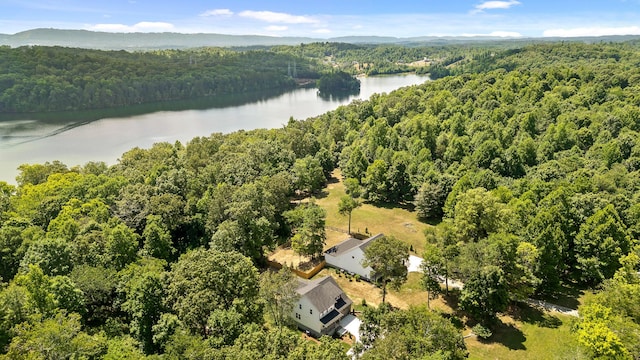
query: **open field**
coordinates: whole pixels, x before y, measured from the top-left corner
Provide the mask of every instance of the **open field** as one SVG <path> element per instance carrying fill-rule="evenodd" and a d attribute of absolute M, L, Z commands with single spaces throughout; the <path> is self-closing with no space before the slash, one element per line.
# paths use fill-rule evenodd
<path fill-rule="evenodd" d="M 364 234 L 366 230 L 372 235 L 380 233 L 394 236 L 413 247 L 415 255 L 421 256 L 424 248 L 424 229 L 431 226 L 418 220 L 415 213 L 399 207 L 378 207 L 371 204 L 363 204 L 358 208 L 352 211 L 351 227 L 352 233 L 359 233 Z M 335 170 L 326 188 L 313 200 L 327 211 L 326 224 L 326 237 L 325 250 L 347 239 L 348 217 L 340 215 L 338 211 L 338 205 L 340 198 L 346 194 L 339 170 Z M 271 260 L 296 267 L 301 263 L 308 262 L 309 258 L 295 254 L 289 247 L 280 247 L 267 257 Z M 301 202 L 309 201 L 309 199 L 302 199 Z"/>
<path fill-rule="evenodd" d="M 531 308 L 525 305 L 521 305 L 517 309 L 518 314 L 499 317 L 502 322 L 494 332 L 493 336 L 487 341 L 482 341 L 476 337 L 471 337 L 464 339 L 470 354 L 469 359 L 541 359 L 578 359 L 582 358 L 576 341 L 570 331 L 573 317 L 551 313 L 544 313 L 536 309 Z"/>
<path fill-rule="evenodd" d="M 579 359 L 581 355 L 575 340 L 570 332 L 573 317 L 554 313 L 547 313 L 523 304 L 511 307 L 509 314 L 503 314 L 500 318 L 501 322 L 490 339 L 486 341 L 481 340 L 473 335 L 464 339 L 470 354 L 469 359 Z M 378 306 L 381 302 L 382 296 L 381 289 L 365 281 L 358 281 L 343 274 L 338 276 L 332 268 L 325 268 L 317 276 L 331 275 L 353 301 L 356 309 L 361 309 L 362 298 L 366 299 L 367 306 Z M 390 291 L 387 295 L 387 301 L 395 307 L 405 309 L 412 305 L 424 304 L 426 300 L 426 292 L 420 288 L 420 273 L 410 273 L 407 281 L 399 291 Z M 431 302 L 431 308 L 446 313 L 459 315 L 441 296 Z M 464 335 L 469 335 L 472 331 L 467 326 L 462 330 Z"/>
<path fill-rule="evenodd" d="M 378 306 L 382 301 L 382 290 L 374 285 L 365 281 L 356 281 L 354 277 L 343 274 L 338 275 L 334 269 L 330 268 L 326 268 L 316 275 L 317 277 L 328 276 L 332 276 L 349 297 L 353 300 L 355 306 L 360 307 L 363 298 L 366 300 L 367 305 Z M 409 273 L 408 280 L 399 291 L 389 290 L 386 301 L 395 307 L 405 309 L 412 305 L 418 305 L 426 303 L 426 292 L 420 288 L 420 274 L 416 273 Z M 446 305 L 442 299 L 431 300 L 431 308 L 440 310 L 446 312 L 452 312 L 451 308 Z"/>
<path fill-rule="evenodd" d="M 469 359 L 578 359 L 582 357 L 577 344 L 570 331 L 573 318 L 565 315 L 544 312 L 526 305 L 511 306 L 509 314 L 503 314 L 500 318 L 501 323 L 488 341 L 482 341 L 474 336 L 466 337 L 465 342 L 470 354 Z M 382 207 L 369 204 L 364 204 L 352 212 L 352 231 L 362 233 L 366 230 L 371 234 L 382 233 L 392 235 L 414 247 L 416 255 L 420 256 L 424 247 L 424 229 L 430 226 L 417 220 L 415 213 L 398 207 Z M 332 181 L 314 201 L 327 211 L 327 239 L 326 248 L 334 245 L 347 238 L 345 233 L 330 228 L 336 228 L 346 231 L 348 218 L 337 213 L 339 198 L 345 194 L 339 170 L 335 170 Z M 367 306 L 378 306 L 382 299 L 381 289 L 372 284 L 336 273 L 335 269 L 325 268 L 317 276 L 332 276 L 353 301 L 356 309 L 361 309 L 362 299 L 366 299 Z M 420 273 L 410 273 L 407 281 L 399 291 L 390 290 L 386 300 L 395 307 L 405 309 L 412 305 L 426 304 L 426 293 L 420 286 Z M 431 302 L 431 308 L 450 314 L 457 313 L 441 296 Z M 584 293 L 577 292 L 559 301 L 574 308 L 582 301 Z M 464 335 L 469 335 L 472 331 L 467 326 L 462 330 Z M 294 259 L 297 255 L 290 255 L 287 259 Z M 455 314 L 465 320 L 463 314 Z"/>
<path fill-rule="evenodd" d="M 418 220 L 414 212 L 395 206 L 384 207 L 363 203 L 362 206 L 353 210 L 351 218 L 351 228 L 352 232 L 364 234 L 367 230 L 369 234 L 383 233 L 394 236 L 412 246 L 416 254 L 421 255 L 424 248 L 424 231 L 429 225 Z M 326 226 L 347 230 L 348 226 L 348 217 L 340 215 L 338 211 L 339 198 L 345 195 L 345 191 L 340 171 L 336 170 L 332 174 L 333 178 L 323 192 L 317 196 L 315 201 L 327 211 Z M 327 248 L 347 238 L 346 234 L 327 229 Z"/>

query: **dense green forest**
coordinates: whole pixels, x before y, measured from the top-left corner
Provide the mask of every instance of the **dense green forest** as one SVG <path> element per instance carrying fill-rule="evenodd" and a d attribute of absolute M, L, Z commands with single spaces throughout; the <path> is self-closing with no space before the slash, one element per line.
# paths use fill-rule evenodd
<path fill-rule="evenodd" d="M 328 93 L 335 92 L 359 93 L 360 89 L 360 81 L 347 73 L 342 71 L 334 71 L 323 75 L 317 80 L 316 85 L 319 91 Z"/>
<path fill-rule="evenodd" d="M 296 79 L 317 79 L 321 91 L 325 93 L 335 90 L 358 91 L 356 79 L 347 77 L 345 73 L 374 75 L 407 72 L 432 73 L 434 78 L 449 74 L 447 66 L 465 58 L 470 59 L 475 53 L 484 54 L 489 50 L 475 46 L 443 47 L 408 47 L 396 45 L 356 45 L 336 43 L 313 43 L 295 46 L 254 47 L 250 48 L 205 48 L 186 50 L 162 50 L 141 52 L 107 51 L 56 47 L 28 46 L 16 48 L 0 45 L 0 113 L 43 112 L 111 108 L 176 100 L 194 99 L 224 95 L 273 90 L 285 91 L 296 87 Z M 428 58 L 435 58 L 418 66 L 407 64 Z M 505 48 L 504 44 L 498 43 L 492 47 Z"/>
<path fill-rule="evenodd" d="M 264 272 L 264 253 L 295 234 L 292 196 L 318 191 L 337 166 L 350 184 L 360 184 L 363 201 L 413 208 L 423 220 L 439 224 L 426 234 L 426 278 L 437 275 L 464 281 L 458 307 L 489 331 L 508 305 L 529 297 L 549 298 L 572 288 L 591 288 L 598 292 L 582 306 L 573 331 L 584 358 L 636 358 L 640 352 L 640 136 L 640 47 L 632 43 L 586 45 L 581 43 L 532 44 L 518 49 L 490 50 L 451 63 L 447 70 L 456 75 L 356 102 L 312 119 L 290 122 L 281 129 L 245 131 L 195 138 L 186 144 L 159 143 L 148 149 L 131 149 L 113 167 L 97 162 L 70 169 L 59 162 L 21 166 L 16 187 L 0 182 L 0 346 L 6 359 L 63 358 L 71 353 L 88 358 L 237 359 L 304 359 L 345 358 L 345 349 L 335 340 L 323 339 L 320 344 L 305 341 L 266 310 L 272 282 Z M 366 358 L 418 358 L 459 359 L 467 355 L 459 331 L 441 315 L 418 307 L 402 311 L 383 308 L 366 312 Z M 430 337 L 414 335 L 429 328 Z"/>
<path fill-rule="evenodd" d="M 297 77 L 318 79 L 321 66 L 307 59 L 263 50 L 249 51 L 236 51 L 219 48 L 205 48 L 193 50 L 163 50 L 148 52 L 105 51 L 52 47 L 23 47 L 14 49 L 5 46 L 0 48 L 0 112 L 20 112 L 53 111 L 103 108 L 182 99 L 189 99 L 264 90 L 284 90 L 293 88 L 297 85 L 288 72 L 290 64 L 297 63 Z"/>

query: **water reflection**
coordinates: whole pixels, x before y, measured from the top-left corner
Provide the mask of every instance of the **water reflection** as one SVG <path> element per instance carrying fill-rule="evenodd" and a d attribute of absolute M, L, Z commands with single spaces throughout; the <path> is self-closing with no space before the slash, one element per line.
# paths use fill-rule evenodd
<path fill-rule="evenodd" d="M 295 119 L 304 119 L 322 114 L 356 99 L 367 99 L 374 93 L 389 92 L 400 87 L 421 83 L 429 79 L 425 76 L 406 75 L 398 76 L 361 78 L 361 89 L 360 94 L 319 96 L 316 89 L 300 88 L 287 92 L 255 93 L 238 96 L 222 96 L 195 100 L 133 106 L 115 109 L 47 114 L 9 115 L 0 117 L 5 122 L 0 122 L 0 181 L 14 182 L 18 166 L 24 163 L 41 163 L 58 160 L 70 166 L 82 165 L 90 161 L 103 161 L 109 164 L 115 163 L 120 155 L 134 147 L 150 147 L 154 143 L 162 141 L 172 142 L 179 141 L 185 143 L 197 136 L 207 136 L 214 132 L 228 133 L 242 129 L 277 128 L 285 125 L 291 116 Z"/>
<path fill-rule="evenodd" d="M 317 93 L 319 98 L 325 101 L 343 101 L 348 99 L 353 96 L 356 96 L 360 94 L 360 88 L 355 90 L 347 91 L 343 91 L 323 92 L 318 90 Z"/>

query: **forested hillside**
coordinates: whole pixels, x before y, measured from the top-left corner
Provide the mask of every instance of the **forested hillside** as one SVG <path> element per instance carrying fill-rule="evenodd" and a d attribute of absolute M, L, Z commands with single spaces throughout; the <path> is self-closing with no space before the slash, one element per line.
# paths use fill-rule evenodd
<path fill-rule="evenodd" d="M 265 251 L 291 238 L 293 225 L 284 214 L 293 208 L 292 196 L 318 191 L 336 165 L 350 184 L 360 183 L 365 202 L 413 208 L 424 219 L 439 224 L 426 235 L 426 260 L 430 273 L 464 281 L 459 307 L 489 329 L 509 303 L 532 296 L 548 297 L 575 286 L 600 290 L 583 308 L 574 332 L 585 357 L 636 358 L 640 351 L 640 280 L 637 274 L 640 263 L 640 73 L 640 48 L 633 44 L 597 44 L 559 43 L 488 52 L 450 68 L 455 75 L 348 105 L 313 119 L 289 122 L 284 128 L 199 137 L 186 144 L 159 143 L 149 149 L 131 149 L 113 166 L 93 162 L 72 170 L 59 163 L 21 166 L 17 187 L 0 182 L 0 345 L 6 359 L 61 358 L 72 353 L 91 358 L 142 358 L 256 359 L 261 358 L 304 359 L 341 358 L 346 350 L 336 341 L 309 342 L 273 319 L 263 305 L 270 300 L 268 279 L 261 282 Z M 379 316 L 383 336 L 370 340 L 369 359 L 396 356 L 456 359 L 466 356 L 460 333 L 435 313 L 413 309 Z M 433 329 L 432 338 L 410 336 L 418 329 Z"/>
<path fill-rule="evenodd" d="M 0 49 L 0 112 L 25 112 L 91 109 L 124 106 L 145 103 L 243 93 L 265 90 L 286 90 L 297 86 L 288 71 L 289 65 L 296 62 L 298 78 L 318 78 L 321 69 L 314 63 L 299 57 L 267 51 L 235 51 L 218 48 L 206 48 L 195 50 L 163 50 L 148 52 L 103 51 L 55 47 L 24 47 L 13 49 L 5 46 Z"/>
<path fill-rule="evenodd" d="M 640 56 L 638 45 L 627 44 L 589 45 L 568 43 L 534 46 L 483 55 L 451 69 L 459 74 L 347 106 L 307 122 L 308 129 L 318 135 L 321 142 L 337 153 L 343 176 L 355 179 L 363 186 L 365 200 L 415 206 L 418 214 L 426 219 L 443 219 L 437 230 L 427 234 L 427 257 L 432 274 L 462 279 L 467 285 L 461 295 L 460 306 L 484 324 L 491 324 L 497 311 L 504 311 L 509 301 L 535 296 L 553 296 L 567 287 L 601 287 L 604 293 L 583 309 L 586 315 L 576 333 L 590 355 L 630 357 L 640 352 L 638 300 L 640 293 L 638 282 L 640 225 L 640 76 L 636 69 Z M 598 327 L 599 336 L 589 334 Z"/>

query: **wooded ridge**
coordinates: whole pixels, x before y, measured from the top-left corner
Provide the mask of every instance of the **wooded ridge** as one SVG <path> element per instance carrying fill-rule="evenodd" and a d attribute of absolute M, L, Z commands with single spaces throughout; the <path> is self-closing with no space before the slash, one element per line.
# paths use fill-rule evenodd
<path fill-rule="evenodd" d="M 346 358 L 339 342 L 324 339 L 318 344 L 302 341 L 298 333 L 273 321 L 264 311 L 267 285 L 260 282 L 259 269 L 264 269 L 266 251 L 297 236 L 303 250 L 306 239 L 316 238 L 323 210 L 290 201 L 297 194 L 316 194 L 337 166 L 350 186 L 362 189 L 352 196 L 371 203 L 412 208 L 420 218 L 438 225 L 425 233 L 426 276 L 447 276 L 465 281 L 457 304 L 467 317 L 491 330 L 500 314 L 518 299 L 556 295 L 568 288 L 593 288 L 597 293 L 579 308 L 581 316 L 573 330 L 582 357 L 635 359 L 640 352 L 640 278 L 640 73 L 640 46 L 631 42 L 606 44 L 557 43 L 529 45 L 514 49 L 478 51 L 447 68 L 451 76 L 352 103 L 317 117 L 289 123 L 282 128 L 200 136 L 186 143 L 159 143 L 148 149 L 131 148 L 113 167 L 94 162 L 72 169 L 59 162 L 21 166 L 16 187 L 0 182 L 0 340 L 1 358 L 58 357 L 76 353 L 91 358 L 134 356 L 156 358 L 254 359 L 268 357 L 286 359 Z M 421 308 L 393 312 L 384 306 L 369 315 L 366 358 L 377 359 L 401 352 L 406 359 L 430 355 L 459 360 L 467 355 L 460 332 L 445 317 Z M 225 50 L 201 50 L 216 59 L 211 66 L 234 67 L 262 57 L 269 71 L 288 58 L 276 53 L 230 53 Z M 2 75 L 0 84 L 11 83 L 20 71 L 38 73 L 38 59 L 48 59 L 48 48 L 0 50 L 25 59 L 24 68 Z M 178 71 L 172 64 L 189 64 L 188 52 L 166 51 L 149 68 Z M 120 66 L 139 54 L 111 53 L 114 66 L 95 71 L 122 71 L 114 79 L 141 71 Z M 47 63 L 54 71 L 67 72 L 64 64 Z M 262 84 L 251 72 L 239 78 Z M 78 57 L 75 50 L 55 49 L 69 57 Z M 434 328 L 431 337 L 409 335 Z M 107 82 L 95 92 L 115 89 Z M 70 84 L 84 80 L 69 77 Z"/>

